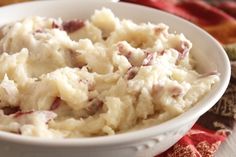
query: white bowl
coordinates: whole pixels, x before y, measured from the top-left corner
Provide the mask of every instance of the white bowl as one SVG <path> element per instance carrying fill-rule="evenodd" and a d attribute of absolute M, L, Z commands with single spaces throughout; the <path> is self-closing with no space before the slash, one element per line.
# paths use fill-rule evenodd
<path fill-rule="evenodd" d="M 42 139 L 29 137 L 25 137 L 0 131 L 0 148 L 1 156 L 12 157 L 20 156 L 27 157 L 36 157 L 40 156 L 47 157 L 79 157 L 77 156 L 86 157 L 130 157 L 134 156 L 139 157 L 151 157 L 164 151 L 176 142 L 189 130 L 199 117 L 212 107 L 221 97 L 227 87 L 230 77 L 230 64 L 227 56 L 220 44 L 203 30 L 192 24 L 180 18 L 158 10 L 136 5 L 125 3 L 110 3 L 106 1 L 85 0 L 69 0 L 65 1 L 38 1 L 8 6 L 0 8 L 0 25 L 20 19 L 27 16 L 36 15 L 50 17 L 61 17 L 64 19 L 71 19 L 75 18 L 86 19 L 93 13 L 95 9 L 100 9 L 104 6 L 110 8 L 118 17 L 123 18 L 131 19 L 137 22 L 149 22 L 158 23 L 163 22 L 170 26 L 171 30 L 180 33 L 184 33 L 189 40 L 193 42 L 193 48 L 192 52 L 197 61 L 198 67 L 203 71 L 217 70 L 220 74 L 220 82 L 214 86 L 211 92 L 209 93 L 193 107 L 189 110 L 181 115 L 175 118 L 156 126 L 132 132 L 120 134 L 112 136 L 76 139 L 54 140 Z"/>

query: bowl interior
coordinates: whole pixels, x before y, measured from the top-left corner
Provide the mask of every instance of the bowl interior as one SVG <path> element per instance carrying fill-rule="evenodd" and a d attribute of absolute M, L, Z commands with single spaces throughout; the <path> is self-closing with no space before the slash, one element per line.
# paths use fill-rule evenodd
<path fill-rule="evenodd" d="M 158 23 L 162 22 L 170 26 L 170 31 L 173 32 L 182 33 L 193 43 L 193 47 L 192 51 L 193 55 L 197 61 L 198 68 L 203 72 L 217 70 L 220 74 L 220 82 L 214 86 L 213 90 L 209 93 L 193 107 L 185 113 L 173 119 L 159 125 L 130 133 L 127 133 L 106 137 L 87 138 L 78 140 L 74 139 L 58 141 L 48 141 L 52 144 L 59 143 L 63 144 L 70 144 L 95 143 L 109 144 L 114 140 L 122 142 L 136 140 L 156 135 L 157 134 L 185 124 L 187 122 L 197 118 L 214 105 L 223 94 L 228 84 L 230 76 L 230 63 L 223 49 L 217 41 L 207 34 L 207 33 L 196 26 L 182 19 L 172 15 L 158 10 L 132 4 L 124 3 L 114 3 L 102 1 L 88 0 L 68 0 L 62 1 L 37 1 L 28 3 L 18 4 L 0 8 L 0 26 L 10 22 L 18 20 L 28 16 L 39 15 L 37 16 L 54 17 L 60 17 L 65 20 L 77 18 L 86 19 L 92 15 L 95 9 L 100 9 L 104 7 L 110 8 L 119 18 L 131 19 L 137 23 L 146 22 Z M 0 132 L 0 138 L 15 141 L 16 138 L 19 141 L 33 141 L 40 144 L 40 139 L 38 139 L 27 137 L 22 137 L 2 132 Z M 44 139 L 41 143 L 45 143 Z"/>

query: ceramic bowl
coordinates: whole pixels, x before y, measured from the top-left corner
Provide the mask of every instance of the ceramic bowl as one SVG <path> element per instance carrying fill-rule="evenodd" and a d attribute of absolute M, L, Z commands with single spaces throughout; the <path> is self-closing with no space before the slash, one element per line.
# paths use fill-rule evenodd
<path fill-rule="evenodd" d="M 186 112 L 174 118 L 159 125 L 136 131 L 112 136 L 72 139 L 58 139 L 54 140 L 38 138 L 26 137 L 0 131 L 0 148 L 1 156 L 12 157 L 16 157 L 20 156 L 25 157 L 97 157 L 152 157 L 164 151 L 170 147 L 176 142 L 189 130 L 199 117 L 212 107 L 221 97 L 227 87 L 230 77 L 230 64 L 227 56 L 220 44 L 206 32 L 187 21 L 167 13 L 158 10 L 132 4 L 118 2 L 114 3 L 106 1 L 84 0 L 62 0 L 58 1 L 38 1 L 13 5 L 0 8 L 0 26 L 6 23 L 18 20 L 24 17 L 35 15 L 50 17 L 61 17 L 66 20 L 75 18 L 86 19 L 92 15 L 95 9 L 100 9 L 104 7 L 110 8 L 119 18 L 131 19 L 136 22 L 147 22 L 158 23 L 162 22 L 170 26 L 170 31 L 180 33 L 184 33 L 189 40 L 193 43 L 193 47 L 192 51 L 193 55 L 197 61 L 197 67 L 202 71 L 206 71 L 217 70 L 220 74 L 220 82 L 216 84 L 210 92 L 193 107 Z"/>

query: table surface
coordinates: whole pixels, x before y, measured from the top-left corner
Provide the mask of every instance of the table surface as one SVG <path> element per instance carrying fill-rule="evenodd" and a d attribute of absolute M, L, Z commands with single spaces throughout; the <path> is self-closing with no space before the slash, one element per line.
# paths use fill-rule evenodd
<path fill-rule="evenodd" d="M 216 157 L 236 157 L 236 124 L 235 122 L 233 131 L 232 133 L 227 139 L 220 147 L 216 154 Z"/>

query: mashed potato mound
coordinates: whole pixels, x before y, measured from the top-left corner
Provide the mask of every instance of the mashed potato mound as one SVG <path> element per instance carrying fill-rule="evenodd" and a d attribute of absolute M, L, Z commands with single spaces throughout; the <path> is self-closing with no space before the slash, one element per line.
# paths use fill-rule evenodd
<path fill-rule="evenodd" d="M 213 84 L 219 80 L 219 76 L 214 72 L 207 74 L 199 74 L 194 68 L 194 60 L 189 52 L 192 46 L 191 42 L 182 34 L 173 34 L 168 32 L 168 26 L 164 24 L 157 24 L 145 23 L 137 24 L 129 20 L 120 20 L 108 9 L 104 8 L 95 12 L 88 21 L 84 21 L 76 19 L 69 21 L 59 19 L 39 17 L 31 17 L 3 26 L 0 31 L 0 130 L 22 135 L 51 138 L 71 138 L 110 135 L 143 128 L 158 124 L 168 120 L 186 111 L 211 90 Z"/>

